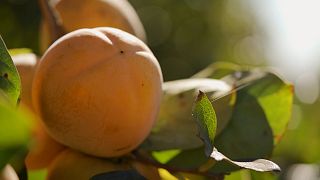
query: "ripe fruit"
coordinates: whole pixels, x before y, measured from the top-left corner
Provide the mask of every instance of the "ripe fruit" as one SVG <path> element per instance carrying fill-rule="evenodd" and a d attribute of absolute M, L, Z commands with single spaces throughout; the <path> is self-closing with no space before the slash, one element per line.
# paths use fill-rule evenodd
<path fill-rule="evenodd" d="M 117 28 L 130 33 L 136 36 L 144 41 L 146 40 L 145 33 L 143 26 L 138 16 L 133 8 L 127 0 L 50 0 L 51 4 L 53 8 L 59 16 L 62 26 L 66 32 L 70 32 L 79 29 L 84 28 L 107 27 L 112 27 Z M 43 21 L 41 24 L 41 48 L 44 52 L 50 44 L 47 22 Z"/>
<path fill-rule="evenodd" d="M 132 162 L 128 162 L 116 163 L 106 159 L 98 158 L 80 153 L 81 152 L 74 151 L 70 149 L 67 149 L 57 156 L 57 157 L 49 167 L 47 180 L 68 180 L 73 179 L 82 180 L 88 180 L 93 176 L 98 174 L 103 173 L 120 170 L 128 170 L 134 168 L 138 165 L 137 171 L 142 175 L 148 179 L 156 180 L 160 178 L 158 173 L 157 168 L 146 165 L 136 162 L 132 168 Z"/>
<path fill-rule="evenodd" d="M 109 157 L 120 156 L 136 148 L 148 135 L 155 121 L 159 108 L 161 96 L 162 75 L 160 67 L 156 59 L 148 47 L 139 39 L 123 31 L 112 28 L 96 28 L 94 29 L 81 29 L 68 34 L 58 40 L 50 47 L 41 60 L 34 78 L 33 89 L 33 100 L 34 106 L 47 128 L 49 134 L 60 143 L 89 154 L 102 157 Z"/>

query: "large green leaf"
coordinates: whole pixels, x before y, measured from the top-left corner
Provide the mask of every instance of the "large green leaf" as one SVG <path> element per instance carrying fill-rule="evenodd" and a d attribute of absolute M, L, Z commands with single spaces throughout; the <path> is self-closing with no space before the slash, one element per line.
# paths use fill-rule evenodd
<path fill-rule="evenodd" d="M 198 132 L 196 122 L 192 119 L 191 112 L 193 103 L 199 89 L 200 90 L 206 92 L 211 100 L 219 96 L 231 93 L 218 100 L 212 102 L 216 110 L 218 121 L 217 134 L 221 133 L 223 129 L 227 124 L 232 114 L 233 105 L 231 102 L 235 97 L 235 93 L 229 92 L 233 89 L 223 81 L 211 79 L 188 79 L 165 82 L 163 86 L 164 95 L 163 96 L 158 119 L 151 133 L 141 147 L 147 150 L 159 150 L 182 149 L 189 149 L 202 146 L 202 143 L 197 136 Z"/>
<path fill-rule="evenodd" d="M 0 35 L 0 89 L 2 89 L 13 102 L 14 104 L 18 102 L 20 96 L 21 86 L 20 78 L 16 68 L 8 52 L 3 40 L 2 39 Z"/>

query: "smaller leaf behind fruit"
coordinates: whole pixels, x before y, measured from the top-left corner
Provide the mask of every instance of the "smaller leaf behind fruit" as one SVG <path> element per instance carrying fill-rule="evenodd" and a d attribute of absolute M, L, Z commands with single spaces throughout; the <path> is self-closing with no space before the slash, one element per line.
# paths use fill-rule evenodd
<path fill-rule="evenodd" d="M 203 141 L 205 145 L 205 152 L 207 156 L 209 156 L 213 148 L 214 144 L 214 140 L 216 132 L 217 125 L 217 121 L 215 112 L 210 101 L 206 95 L 201 91 L 199 91 L 199 93 L 194 104 L 192 112 L 192 115 L 194 119 L 197 123 L 199 131 L 199 136 Z"/>
<path fill-rule="evenodd" d="M 281 170 L 279 166 L 273 162 L 265 159 L 259 159 L 249 162 L 242 162 L 234 161 L 230 159 L 221 153 L 215 148 L 213 148 L 213 150 L 210 156 L 212 158 L 216 160 L 216 161 L 220 161 L 224 160 L 228 161 L 228 162 L 243 168 L 249 169 L 262 172 L 269 171 L 279 171 Z"/>

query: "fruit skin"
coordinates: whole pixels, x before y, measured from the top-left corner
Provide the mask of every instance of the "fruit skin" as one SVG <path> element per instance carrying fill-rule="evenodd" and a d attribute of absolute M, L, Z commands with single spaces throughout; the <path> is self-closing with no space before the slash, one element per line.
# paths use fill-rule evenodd
<path fill-rule="evenodd" d="M 132 34 L 136 36 L 140 39 L 146 42 L 146 35 L 142 24 L 138 16 L 133 8 L 130 3 L 126 0 L 51 0 L 50 3 L 53 8 L 57 13 L 59 17 L 62 26 L 66 32 L 71 32 L 78 29 L 84 28 L 107 27 L 112 27 L 117 28 Z M 48 31 L 49 31 L 48 26 L 46 21 L 42 21 L 40 27 L 40 46 L 43 53 L 51 43 Z"/>
<path fill-rule="evenodd" d="M 88 180 L 93 176 L 98 174 L 103 173 L 120 170 L 128 170 L 134 168 L 142 175 L 148 179 L 156 180 L 160 178 L 158 173 L 157 168 L 153 167 L 137 162 L 126 161 L 121 163 L 116 163 L 111 161 L 107 159 L 98 158 L 81 153 L 70 149 L 67 149 L 57 156 L 57 157 L 50 166 L 48 170 L 48 175 L 47 180 L 68 180 L 72 179 L 83 180 Z M 134 163 L 134 165 L 131 164 Z"/>
<path fill-rule="evenodd" d="M 63 144 L 91 155 L 102 157 L 109 157 L 120 156 L 129 152 L 137 147 L 148 135 L 158 114 L 162 93 L 162 75 L 160 67 L 156 59 L 148 47 L 140 40 L 128 33 L 114 28 L 96 28 L 94 29 L 81 29 L 68 34 L 56 41 L 43 56 L 41 60 L 34 78 L 33 87 L 33 103 L 36 110 L 43 120 L 48 132 L 54 139 Z"/>

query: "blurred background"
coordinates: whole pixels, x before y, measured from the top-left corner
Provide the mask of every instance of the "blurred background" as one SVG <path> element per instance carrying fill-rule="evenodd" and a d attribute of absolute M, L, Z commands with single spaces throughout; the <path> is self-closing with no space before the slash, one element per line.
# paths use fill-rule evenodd
<path fill-rule="evenodd" d="M 292 118 L 287 131 L 281 142 L 276 148 L 274 152 L 273 160 L 280 164 L 283 170 L 280 174 L 256 174 L 248 177 L 248 172 L 243 171 L 232 176 L 238 179 L 279 179 L 298 180 L 302 179 L 311 180 L 320 179 L 320 110 L 319 92 L 320 48 L 320 0 L 266 0 L 262 1 L 246 0 L 141 0 L 130 0 L 131 4 L 135 7 L 147 32 L 148 44 L 159 61 L 166 81 L 182 78 L 187 78 L 214 62 L 221 61 L 233 62 L 245 66 L 265 66 L 274 68 L 276 71 L 295 85 L 295 97 Z M 0 0 L 0 33 L 9 48 L 29 48 L 39 55 L 39 27 L 41 15 L 36 0 Z"/>

